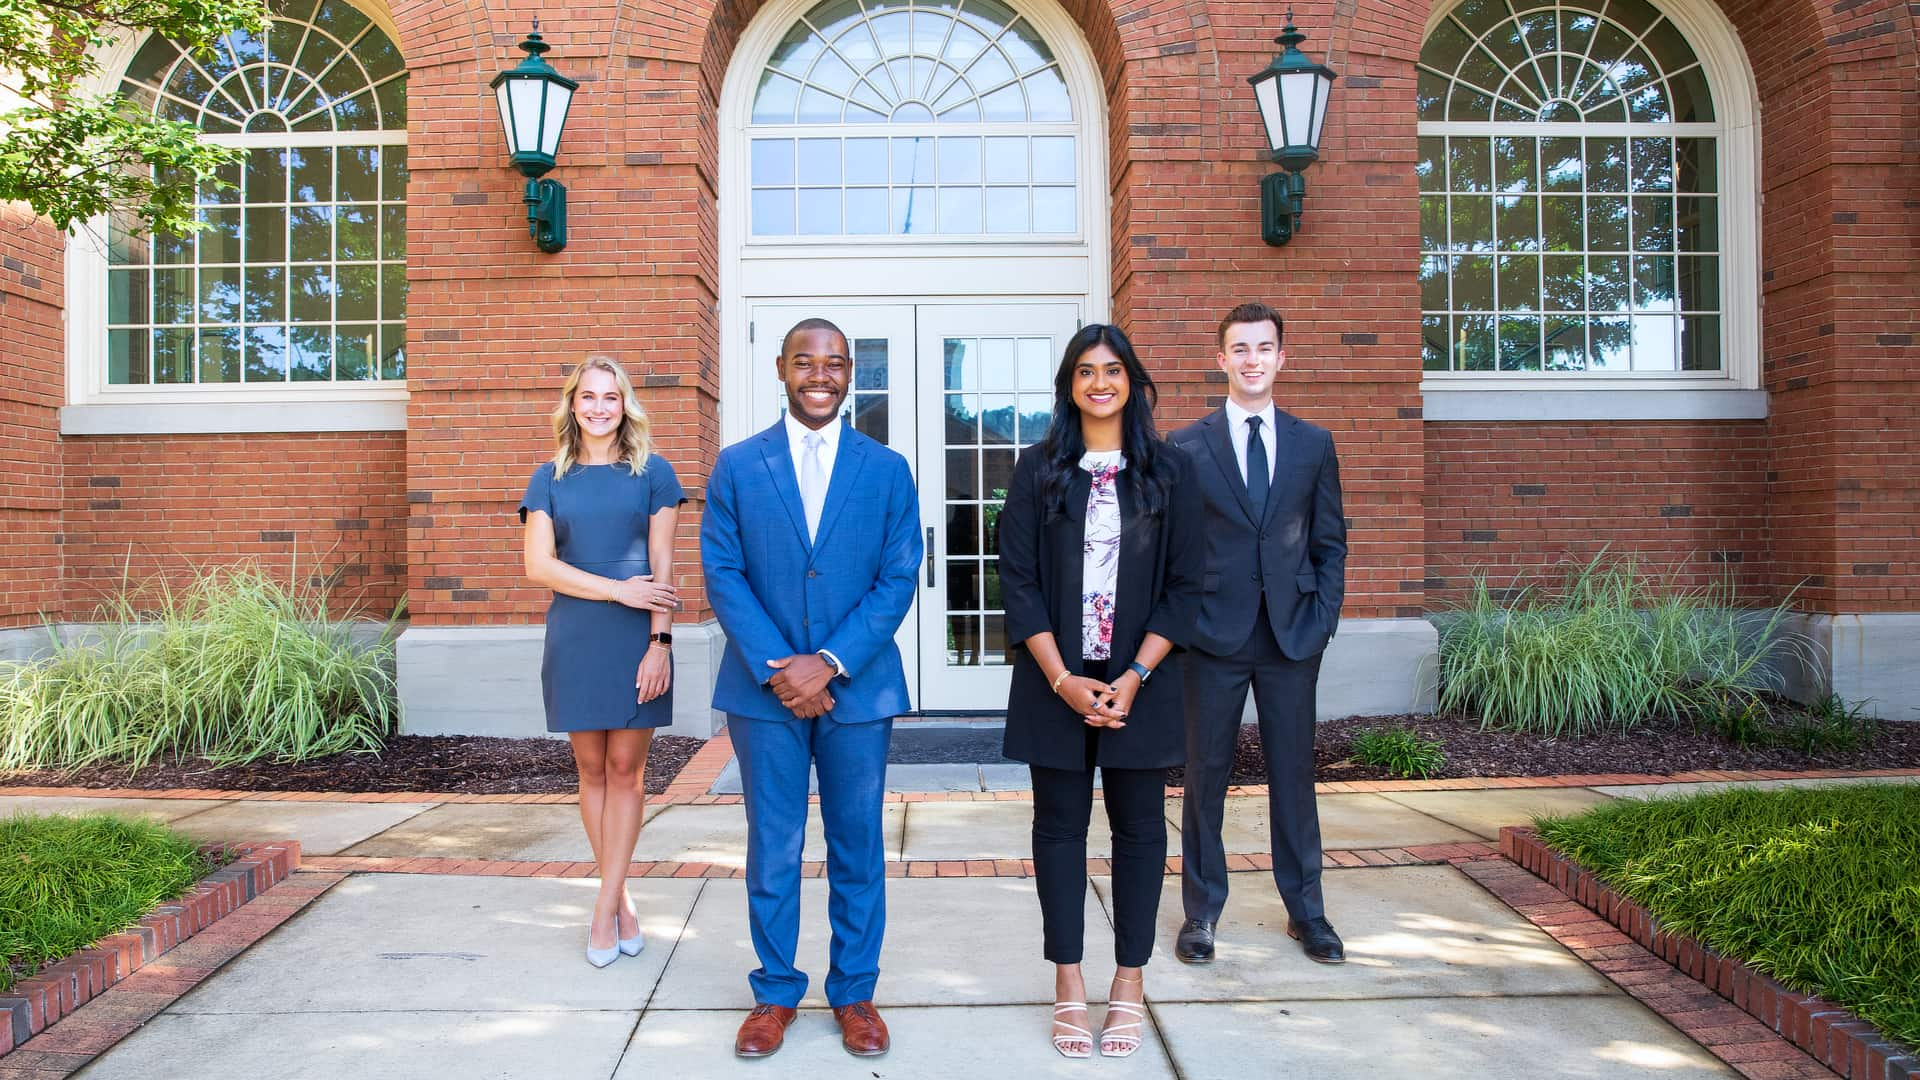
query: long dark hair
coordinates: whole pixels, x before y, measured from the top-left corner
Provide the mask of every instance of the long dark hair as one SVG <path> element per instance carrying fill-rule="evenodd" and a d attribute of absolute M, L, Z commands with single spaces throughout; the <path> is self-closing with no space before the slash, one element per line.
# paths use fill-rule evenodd
<path fill-rule="evenodd" d="M 1121 361 L 1130 387 L 1121 417 L 1122 449 L 1143 511 L 1157 517 L 1168 503 L 1173 470 L 1167 446 L 1159 434 L 1152 418 L 1158 390 L 1122 329 L 1111 324 L 1090 324 L 1077 331 L 1067 344 L 1054 381 L 1055 394 L 1051 424 L 1041 446 L 1045 456 L 1044 504 L 1055 511 L 1063 507 L 1067 488 L 1086 450 L 1080 415 L 1072 394 L 1075 369 L 1086 352 L 1103 345 Z"/>

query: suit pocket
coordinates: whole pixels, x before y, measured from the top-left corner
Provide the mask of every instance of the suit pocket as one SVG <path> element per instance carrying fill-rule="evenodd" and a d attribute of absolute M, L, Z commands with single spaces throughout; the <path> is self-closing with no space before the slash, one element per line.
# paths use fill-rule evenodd
<path fill-rule="evenodd" d="M 1203 577 L 1202 591 L 1205 593 L 1213 593 L 1218 591 L 1220 582 L 1220 574 L 1216 572 L 1206 572 Z"/>
<path fill-rule="evenodd" d="M 1310 573 L 1300 573 L 1295 576 L 1298 590 L 1302 593 L 1318 593 L 1317 577 Z"/>

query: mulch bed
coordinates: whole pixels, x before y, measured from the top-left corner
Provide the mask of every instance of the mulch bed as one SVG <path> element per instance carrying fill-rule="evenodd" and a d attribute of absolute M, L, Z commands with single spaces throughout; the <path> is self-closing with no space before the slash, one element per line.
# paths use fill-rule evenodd
<path fill-rule="evenodd" d="M 1610 733 L 1550 740 L 1534 735 L 1480 730 L 1477 719 L 1455 716 L 1348 717 L 1319 724 L 1316 741 L 1316 778 L 1322 782 L 1398 779 L 1384 769 L 1357 764 L 1348 758 L 1351 738 L 1364 729 L 1405 725 L 1442 744 L 1447 761 L 1431 778 L 1628 773 L 1662 775 L 1699 770 L 1779 770 L 1920 768 L 1920 722 L 1887 722 L 1873 739 L 1852 750 L 1811 755 L 1788 747 L 1738 746 L 1715 735 L 1695 733 L 1691 728 L 1650 724 L 1631 733 Z M 1256 729 L 1250 726 L 1241 730 L 1231 782 L 1238 784 L 1266 783 L 1265 763 Z M 1170 783 L 1179 784 L 1183 770 L 1170 770 Z"/>
<path fill-rule="evenodd" d="M 1873 740 L 1851 751 L 1812 755 L 1786 747 L 1741 746 L 1685 728 L 1650 725 L 1634 732 L 1556 739 L 1480 729 L 1470 717 L 1417 716 L 1353 717 L 1321 723 L 1316 740 L 1316 776 L 1321 781 L 1395 779 L 1387 770 L 1355 764 L 1348 758 L 1350 739 L 1362 729 L 1406 725 L 1442 743 L 1447 760 L 1432 778 L 1617 773 L 1664 775 L 1697 770 L 1772 770 L 1920 768 L 1920 723 L 1886 723 Z M 379 792 L 418 791 L 475 794 L 568 794 L 578 789 L 568 743 L 555 739 L 515 739 L 469 736 L 398 736 L 380 754 L 342 754 L 295 764 L 258 763 L 242 767 L 215 767 L 201 760 L 159 763 L 133 772 L 122 766 L 95 766 L 71 772 L 46 770 L 0 774 L 0 787 L 37 786 L 144 789 L 201 788 L 222 790 Z M 702 744 L 697 738 L 656 735 L 646 773 L 646 792 L 660 795 Z M 1265 762 L 1255 728 L 1242 729 L 1231 783 L 1266 783 Z M 1171 785 L 1182 784 L 1183 769 L 1168 771 Z"/>
<path fill-rule="evenodd" d="M 98 765 L 69 772 L 41 770 L 0 774 L 0 788 L 22 786 L 142 789 L 199 788 L 216 790 L 377 792 L 412 791 L 471 794 L 565 794 L 577 791 L 578 783 L 568 742 L 559 739 L 397 735 L 379 754 L 338 754 L 294 764 L 257 763 L 235 767 L 217 767 L 198 759 L 156 763 L 134 772 L 123 766 Z M 690 737 L 655 735 L 646 770 L 645 792 L 660 795 L 704 741 Z"/>

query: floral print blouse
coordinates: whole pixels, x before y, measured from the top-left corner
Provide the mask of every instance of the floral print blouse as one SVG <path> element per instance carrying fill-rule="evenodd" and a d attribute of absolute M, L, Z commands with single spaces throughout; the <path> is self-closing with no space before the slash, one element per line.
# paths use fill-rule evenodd
<path fill-rule="evenodd" d="M 1122 450 L 1087 452 L 1078 464 L 1091 475 L 1083 551 L 1082 658 L 1090 661 L 1111 659 L 1114 626 L 1115 600 L 1122 525 L 1116 479 L 1126 464 Z"/>

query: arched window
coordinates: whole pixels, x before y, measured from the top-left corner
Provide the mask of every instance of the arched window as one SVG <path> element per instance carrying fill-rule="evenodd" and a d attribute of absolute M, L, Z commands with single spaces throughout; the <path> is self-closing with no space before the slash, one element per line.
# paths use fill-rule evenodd
<path fill-rule="evenodd" d="M 1696 47 L 1669 16 L 1643 0 L 1465 0 L 1439 21 L 1422 47 L 1418 76 L 1423 368 L 1432 373 L 1577 373 L 1725 377 L 1729 372 L 1728 323 L 1755 318 L 1744 276 L 1754 274 L 1750 237 L 1735 224 L 1752 206 L 1750 168 L 1729 168 L 1727 113 Z"/>
<path fill-rule="evenodd" d="M 1057 238 L 1078 232 L 1074 107 L 1059 62 L 1032 23 L 997 0 L 826 0 L 807 11 L 784 35 L 759 76 L 750 113 L 751 237 L 941 235 Z"/>
<path fill-rule="evenodd" d="M 196 123 L 209 141 L 246 148 L 245 160 L 200 190 L 198 216 L 208 227 L 190 236 L 137 237 L 115 219 L 107 227 L 105 388 L 142 386 L 397 383 L 405 376 L 406 69 L 392 38 L 364 12 L 344 0 L 275 0 L 264 34 L 230 33 L 203 56 L 155 35 L 138 48 L 124 70 L 121 92 L 158 118 Z"/>

